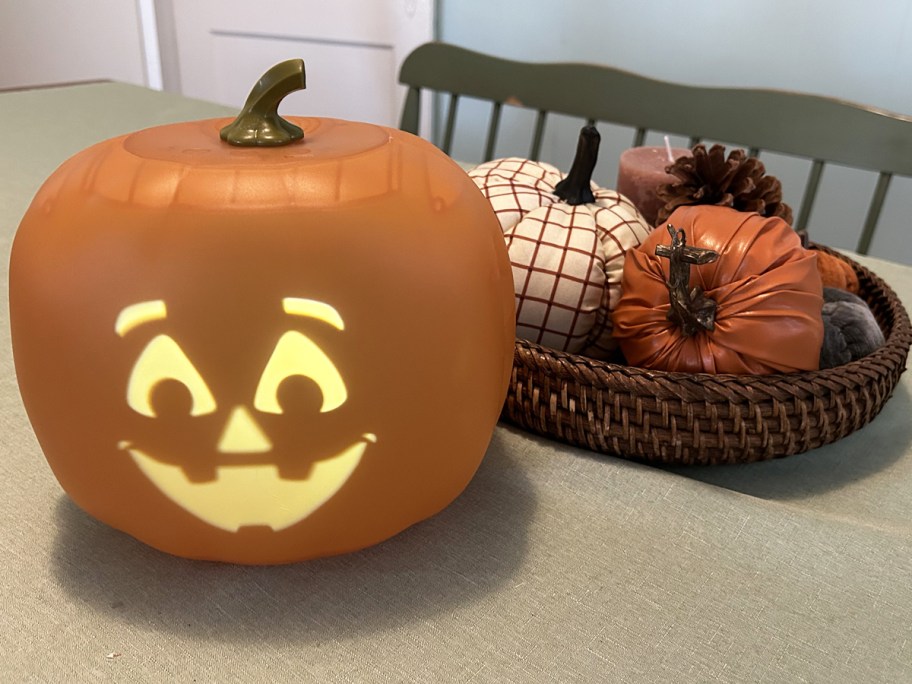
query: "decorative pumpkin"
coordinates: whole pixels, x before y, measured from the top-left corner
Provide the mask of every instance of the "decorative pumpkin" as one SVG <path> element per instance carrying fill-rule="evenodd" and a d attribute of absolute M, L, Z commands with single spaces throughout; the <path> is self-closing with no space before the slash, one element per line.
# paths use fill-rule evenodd
<path fill-rule="evenodd" d="M 639 244 L 652 229 L 629 200 L 615 191 L 599 187 L 590 180 L 596 162 L 600 137 L 595 127 L 587 126 L 581 130 L 577 152 L 569 174 L 565 176 L 552 165 L 519 158 L 507 158 L 484 163 L 471 170 L 470 175 L 491 203 L 502 227 L 513 270 L 518 336 L 552 348 L 597 358 L 604 357 L 617 347 L 612 338 L 610 312 L 620 296 L 620 279 L 626 250 Z"/>
<path fill-rule="evenodd" d="M 669 218 L 669 225 L 655 230 L 641 246 L 628 252 L 622 280 L 623 295 L 613 313 L 614 333 L 629 364 L 664 371 L 752 374 L 782 373 L 817 369 L 823 336 L 822 309 L 822 288 L 814 251 L 803 249 L 798 236 L 784 220 L 712 205 L 680 206 Z"/>
<path fill-rule="evenodd" d="M 860 293 L 860 283 L 857 274 L 849 263 L 834 254 L 816 249 L 817 261 L 817 266 L 824 288 L 833 288 L 843 290 L 855 294 Z M 807 229 L 797 230 L 803 246 L 809 249 L 810 239 Z"/>
<path fill-rule="evenodd" d="M 678 206 L 707 204 L 732 207 L 741 211 L 755 212 L 765 216 L 776 216 L 791 224 L 793 215 L 791 207 L 783 201 L 781 183 L 776 177 L 767 175 L 764 164 L 756 157 L 749 156 L 743 149 L 732 150 L 726 159 L 724 146 L 715 143 L 708 150 L 704 144 L 693 146 L 692 155 L 681 155 L 666 170 L 677 179 L 673 182 L 660 184 L 656 189 L 656 196 L 662 204 L 658 212 L 658 222 L 660 226 Z M 860 287 L 857 276 L 849 264 L 835 256 L 824 252 L 817 252 L 817 265 L 824 287 L 834 287 L 858 293 Z M 798 230 L 803 245 L 807 248 L 807 230 Z"/>
<path fill-rule="evenodd" d="M 161 550 L 186 557 L 256 564 L 281 563 L 346 552 L 380 542 L 449 505 L 471 479 L 485 452 L 504 399 L 512 361 L 515 325 L 509 262 L 495 215 L 462 170 L 432 145 L 407 133 L 374 125 L 322 118 L 279 117 L 275 110 L 284 94 L 304 86 L 303 63 L 296 59 L 276 66 L 259 81 L 238 121 L 206 120 L 156 127 L 102 142 L 68 159 L 41 187 L 22 221 L 11 253 L 10 311 L 16 371 L 26 409 L 53 472 L 72 499 L 93 516 Z"/>
<path fill-rule="evenodd" d="M 818 269 L 824 287 L 836 288 L 856 294 L 860 292 L 860 284 L 857 275 L 854 270 L 847 262 L 832 254 L 821 251 L 816 252 Z"/>

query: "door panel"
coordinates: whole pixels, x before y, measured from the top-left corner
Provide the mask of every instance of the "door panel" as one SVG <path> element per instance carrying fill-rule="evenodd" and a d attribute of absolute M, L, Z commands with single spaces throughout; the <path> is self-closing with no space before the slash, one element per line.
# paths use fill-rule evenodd
<path fill-rule="evenodd" d="M 0 0 L 0 89 L 30 87 L 40 85 L 100 79 L 108 79 L 148 86 L 145 69 L 141 20 L 136 4 L 122 0 L 81 0 L 77 2 L 61 2 L 57 0 Z"/>
<path fill-rule="evenodd" d="M 305 61 L 306 90 L 291 94 L 283 101 L 282 112 L 289 114 L 351 118 L 389 125 L 398 117 L 398 106 L 390 96 L 390 83 L 395 83 L 397 72 L 391 47 L 319 42 L 300 38 L 278 40 L 270 36 L 227 34 L 213 34 L 211 47 L 214 61 L 218 66 L 216 84 L 200 84 L 200 90 L 211 88 L 209 98 L 228 105 L 243 103 L 251 87 L 270 66 L 292 56 L 301 56 Z M 358 106 L 355 114 L 352 106 Z"/>
<path fill-rule="evenodd" d="M 284 113 L 326 116 L 367 121 L 397 127 L 406 90 L 397 84 L 398 68 L 405 56 L 416 46 L 433 38 L 434 0 L 336 0 L 331 3 L 308 0 L 259 0 L 253 13 L 249 0 L 197 0 L 193 2 L 174 2 L 163 8 L 158 0 L 159 14 L 170 18 L 160 31 L 173 31 L 173 36 L 162 36 L 163 58 L 165 73 L 176 73 L 177 88 L 182 94 L 240 107 L 254 82 L 270 65 L 296 56 L 305 60 L 307 90 L 288 97 L 280 110 Z M 164 49 L 173 44 L 170 55 Z"/>

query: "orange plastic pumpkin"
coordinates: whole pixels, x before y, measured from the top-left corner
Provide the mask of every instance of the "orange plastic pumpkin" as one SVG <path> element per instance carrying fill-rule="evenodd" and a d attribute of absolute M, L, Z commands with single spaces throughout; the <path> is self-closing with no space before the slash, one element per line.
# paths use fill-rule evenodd
<path fill-rule="evenodd" d="M 781 218 L 768 218 L 726 207 L 700 205 L 678 207 L 667 220 L 669 224 L 686 235 L 686 241 L 695 251 L 710 250 L 717 255 L 716 260 L 691 267 L 689 283 L 684 283 L 687 297 L 714 303 L 715 315 L 710 327 L 688 332 L 674 314 L 669 285 L 672 280 L 669 259 L 661 255 L 670 241 L 666 227 L 656 228 L 639 248 L 628 251 L 622 279 L 622 296 L 613 314 L 615 336 L 629 364 L 664 371 L 752 374 L 782 373 L 817 369 L 823 336 L 822 286 L 814 252 L 803 248 L 797 234 Z"/>
<path fill-rule="evenodd" d="M 24 404 L 47 460 L 66 492 L 87 512 L 159 549 L 186 557 L 256 564 L 288 562 L 354 550 L 382 541 L 447 506 L 469 482 L 483 457 L 506 394 L 515 331 L 511 273 L 498 223 L 487 202 L 460 168 L 426 141 L 394 129 L 340 120 L 276 116 L 275 86 L 263 80 L 250 99 L 268 101 L 262 122 L 248 111 L 235 122 L 239 138 L 263 145 L 238 146 L 219 140 L 225 120 L 196 121 L 148 129 L 100 143 L 70 158 L 44 184 L 24 217 L 11 252 L 10 309 L 15 363 Z M 300 61 L 276 66 L 280 83 L 304 83 Z M 300 137 L 304 139 L 274 147 L 275 136 Z"/>

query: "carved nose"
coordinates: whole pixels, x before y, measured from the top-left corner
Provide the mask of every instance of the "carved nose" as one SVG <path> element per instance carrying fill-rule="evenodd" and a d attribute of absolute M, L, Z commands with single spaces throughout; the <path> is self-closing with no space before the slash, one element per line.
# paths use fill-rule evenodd
<path fill-rule="evenodd" d="M 244 406 L 240 405 L 233 409 L 231 413 L 217 445 L 217 450 L 222 453 L 258 453 L 269 452 L 272 448 L 272 444 L 249 411 Z"/>

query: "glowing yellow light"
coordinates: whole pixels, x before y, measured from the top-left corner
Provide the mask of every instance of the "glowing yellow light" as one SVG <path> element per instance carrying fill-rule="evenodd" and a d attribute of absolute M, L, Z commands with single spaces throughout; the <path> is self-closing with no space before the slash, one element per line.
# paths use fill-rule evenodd
<path fill-rule="evenodd" d="M 138 303 L 128 306 L 121 311 L 115 323 L 115 330 L 118 335 L 122 337 L 128 332 L 134 328 L 140 325 L 151 321 L 165 318 L 167 314 L 165 303 L 161 300 L 152 300 Z"/>
<path fill-rule="evenodd" d="M 325 503 L 343 486 L 357 466 L 368 445 L 377 442 L 376 434 L 364 433 L 359 441 L 335 455 L 314 464 L 306 480 L 283 480 L 274 464 L 217 466 L 215 480 L 208 482 L 191 482 L 180 466 L 161 462 L 137 448 L 128 440 L 121 440 L 117 447 L 127 452 L 146 477 L 165 495 L 182 508 L 213 526 L 235 532 L 242 526 L 265 525 L 277 531 L 299 522 Z M 280 337 L 262 373 L 254 394 L 254 407 L 260 412 L 283 413 L 277 397 L 280 384 L 288 377 L 300 375 L 312 379 L 322 392 L 321 412 L 333 411 L 347 400 L 347 388 L 335 364 L 317 344 L 300 331 L 289 330 Z M 151 396 L 156 385 L 166 380 L 177 380 L 187 388 L 192 398 L 191 415 L 196 416 L 216 411 L 216 400 L 202 376 L 176 341 L 167 334 L 157 334 L 145 347 L 132 368 L 127 385 L 127 404 L 141 415 L 155 417 Z M 248 408 L 239 404 L 231 412 L 215 447 L 221 454 L 268 453 L 274 446 Z M 153 300 L 130 305 L 120 312 L 114 329 L 121 337 L 141 325 L 168 317 L 164 300 Z M 312 318 L 342 331 L 345 323 L 334 307 L 320 301 L 300 298 L 283 298 L 283 310 L 290 315 Z"/>
<path fill-rule="evenodd" d="M 265 367 L 255 393 L 254 406 L 257 410 L 280 415 L 282 410 L 277 397 L 277 391 L 280 384 L 284 379 L 295 375 L 310 378 L 318 385 L 322 394 L 322 403 L 320 411 L 325 413 L 339 407 L 347 400 L 347 392 L 345 384 L 337 368 L 325 353 L 305 335 L 297 331 L 288 331 L 282 335 Z"/>
<path fill-rule="evenodd" d="M 211 392 L 200 374 L 180 347 L 172 338 L 166 335 L 158 335 L 151 340 L 144 349 L 135 363 L 130 375 L 127 388 L 127 403 L 134 410 L 145 416 L 155 417 L 155 413 L 151 405 L 151 392 L 158 383 L 168 379 L 176 380 L 184 385 L 189 391 L 192 398 L 191 415 L 196 416 L 210 413 L 216 410 L 216 402 Z"/>
<path fill-rule="evenodd" d="M 263 453 L 272 450 L 272 444 L 246 408 L 238 405 L 232 412 L 218 443 L 217 450 L 222 453 Z"/>
<path fill-rule="evenodd" d="M 315 300 L 300 298 L 289 297 L 283 299 L 283 307 L 285 312 L 291 315 L 303 316 L 313 318 L 327 323 L 340 330 L 344 330 L 344 323 L 341 317 L 335 308 L 328 304 Z"/>
<path fill-rule="evenodd" d="M 308 479 L 290 480 L 281 478 L 275 465 L 220 466 L 216 470 L 216 479 L 210 482 L 198 483 L 191 482 L 180 467 L 162 463 L 128 444 L 123 445 L 144 474 L 159 490 L 180 507 L 213 526 L 235 533 L 241 526 L 266 525 L 277 531 L 301 521 L 321 506 L 339 491 L 357 467 L 367 447 L 366 437 L 333 457 L 315 463 Z"/>

